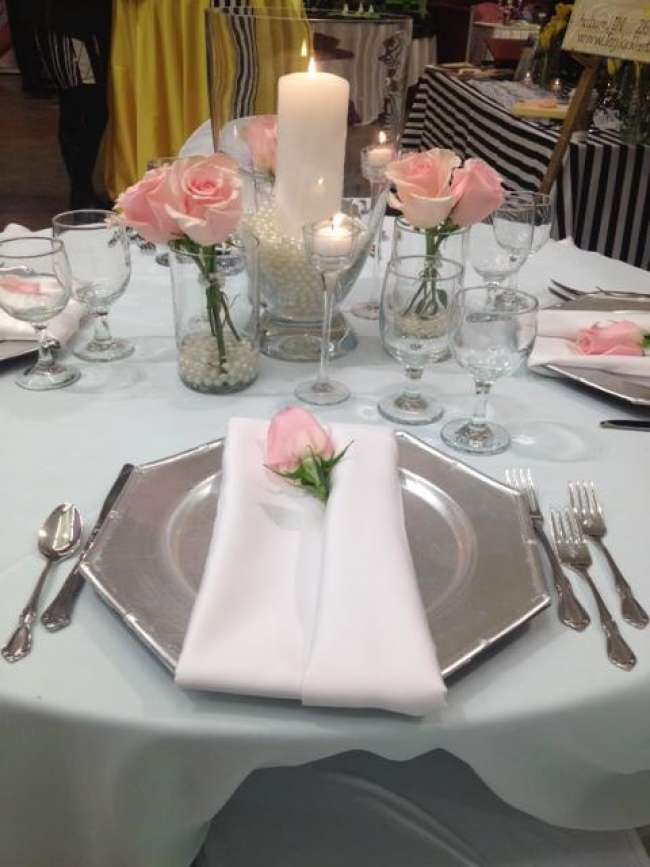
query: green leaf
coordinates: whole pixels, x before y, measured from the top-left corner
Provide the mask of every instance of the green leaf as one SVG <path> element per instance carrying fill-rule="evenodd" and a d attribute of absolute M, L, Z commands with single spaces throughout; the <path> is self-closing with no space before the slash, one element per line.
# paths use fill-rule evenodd
<path fill-rule="evenodd" d="M 646 333 L 644 336 L 642 345 L 644 349 L 650 349 L 650 334 Z"/>

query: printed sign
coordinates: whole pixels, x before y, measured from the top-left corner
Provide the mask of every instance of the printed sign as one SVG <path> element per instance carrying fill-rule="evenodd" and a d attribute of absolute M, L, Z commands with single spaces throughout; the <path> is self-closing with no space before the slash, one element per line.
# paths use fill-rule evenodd
<path fill-rule="evenodd" d="M 576 0 L 562 48 L 567 51 L 645 62 L 650 62 L 650 0 Z"/>

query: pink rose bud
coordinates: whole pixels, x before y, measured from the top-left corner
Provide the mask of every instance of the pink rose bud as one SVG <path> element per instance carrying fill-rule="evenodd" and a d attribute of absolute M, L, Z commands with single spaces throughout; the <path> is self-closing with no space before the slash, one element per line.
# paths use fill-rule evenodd
<path fill-rule="evenodd" d="M 621 321 L 609 323 L 595 323 L 592 327 L 580 331 L 576 338 L 576 345 L 580 353 L 588 355 L 613 355 L 636 356 L 644 355 L 643 343 L 644 339 L 644 334 L 640 327 L 631 321 Z"/>
<path fill-rule="evenodd" d="M 277 146 L 277 115 L 259 115 L 250 119 L 243 131 L 243 137 L 248 146 L 255 171 L 275 173 Z"/>
<path fill-rule="evenodd" d="M 421 153 L 415 153 L 389 163 L 386 169 L 386 178 L 395 185 L 398 197 L 391 197 L 391 205 L 404 213 L 405 219 L 415 227 L 427 229 L 435 227 L 447 219 L 456 201 L 451 188 L 452 173 L 460 164 L 460 159 L 454 152 L 444 149 L 434 149 Z"/>
<path fill-rule="evenodd" d="M 502 204 L 504 196 L 501 179 L 497 172 L 481 159 L 471 158 L 466 160 L 462 168 L 458 168 L 454 173 L 451 187 L 451 191 L 455 198 L 456 203 L 450 215 L 451 220 L 459 226 L 470 226 L 483 220 Z"/>
<path fill-rule="evenodd" d="M 328 434 L 311 413 L 300 407 L 290 407 L 275 414 L 269 425 L 266 444 L 266 466 L 277 472 L 291 472 L 297 469 L 303 460 L 311 456 L 330 459 L 334 452 L 334 446 Z"/>
<path fill-rule="evenodd" d="M 180 235 L 174 220 L 166 214 L 165 205 L 169 199 L 166 184 L 170 166 L 166 165 L 147 172 L 141 180 L 121 193 L 116 202 L 116 208 L 122 221 L 133 229 L 146 240 L 155 244 L 168 243 L 171 239 Z"/>
<path fill-rule="evenodd" d="M 23 279 L 15 275 L 10 275 L 0 277 L 0 289 L 13 293 L 24 294 L 42 294 L 41 289 L 40 282 Z"/>

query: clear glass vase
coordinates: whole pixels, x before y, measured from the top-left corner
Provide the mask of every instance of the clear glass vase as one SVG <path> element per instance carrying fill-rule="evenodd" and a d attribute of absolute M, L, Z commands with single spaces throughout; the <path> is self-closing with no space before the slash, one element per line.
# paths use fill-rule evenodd
<path fill-rule="evenodd" d="M 170 243 L 170 263 L 179 377 L 186 386 L 199 392 L 219 394 L 241 391 L 257 379 L 259 368 L 259 312 L 257 270 L 257 242 L 253 237 L 246 237 L 210 247 L 200 247 L 184 241 Z"/>
<path fill-rule="evenodd" d="M 468 232 L 468 228 L 460 228 L 454 231 L 442 229 L 437 233 L 435 241 L 435 252 L 430 249 L 431 242 L 427 242 L 427 230 L 414 227 L 402 217 L 395 219 L 392 249 L 392 258 L 399 258 L 407 256 L 434 256 L 443 259 L 452 260 L 461 264 L 463 268 L 463 276 L 466 265 L 466 246 L 463 242 Z"/>

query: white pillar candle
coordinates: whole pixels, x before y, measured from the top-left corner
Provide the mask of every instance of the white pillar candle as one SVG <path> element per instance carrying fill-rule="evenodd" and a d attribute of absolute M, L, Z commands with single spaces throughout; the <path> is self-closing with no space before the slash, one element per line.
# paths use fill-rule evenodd
<path fill-rule="evenodd" d="M 278 139 L 275 192 L 279 208 L 292 234 L 299 236 L 303 225 L 326 219 L 340 210 L 343 188 L 349 95 L 349 83 L 344 79 L 333 74 L 311 71 L 284 75 L 278 81 Z"/>
<path fill-rule="evenodd" d="M 353 234 L 348 227 L 344 225 L 340 225 L 335 217 L 330 225 L 323 226 L 314 232 L 313 241 L 313 247 L 314 253 L 323 258 L 336 258 L 347 257 L 351 253 L 354 239 Z"/>

